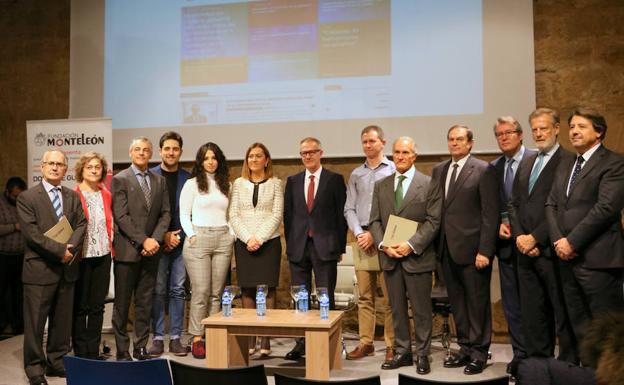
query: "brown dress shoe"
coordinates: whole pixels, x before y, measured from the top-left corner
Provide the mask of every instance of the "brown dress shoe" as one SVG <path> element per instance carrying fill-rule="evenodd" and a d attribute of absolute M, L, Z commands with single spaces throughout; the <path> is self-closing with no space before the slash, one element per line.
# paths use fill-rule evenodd
<path fill-rule="evenodd" d="M 373 356 L 374 354 L 374 347 L 371 343 L 371 345 L 367 345 L 359 344 L 354 350 L 346 355 L 346 359 L 349 360 L 355 360 L 360 359 L 367 356 Z"/>
<path fill-rule="evenodd" d="M 386 347 L 385 358 L 385 362 L 388 362 L 393 360 L 394 358 L 394 351 L 393 347 Z"/>

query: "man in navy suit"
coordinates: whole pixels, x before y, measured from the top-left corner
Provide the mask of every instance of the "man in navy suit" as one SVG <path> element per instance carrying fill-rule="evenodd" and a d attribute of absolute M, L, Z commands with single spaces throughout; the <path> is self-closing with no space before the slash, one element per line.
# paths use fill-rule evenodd
<path fill-rule="evenodd" d="M 573 111 L 568 120 L 570 140 L 577 153 L 575 158 L 561 161 L 555 175 L 552 188 L 546 204 L 546 212 L 550 233 L 550 240 L 562 264 L 562 285 L 566 304 L 577 341 L 582 341 L 586 324 L 603 313 L 624 311 L 623 284 L 624 262 L 624 235 L 621 212 L 624 207 L 624 156 L 611 151 L 603 145 L 607 129 L 606 119 L 596 111 L 585 108 L 578 108 Z"/>
<path fill-rule="evenodd" d="M 439 252 L 450 303 L 457 329 L 457 335 L 460 352 L 446 359 L 443 366 L 449 368 L 464 367 L 464 373 L 470 375 L 482 372 L 486 364 L 491 338 L 491 310 L 490 295 L 491 261 L 494 256 L 496 239 L 498 228 L 498 189 L 493 168 L 490 164 L 469 155 L 474 143 L 472 130 L 465 125 L 455 125 L 447 132 L 447 143 L 452 159 L 441 163 L 434 168 L 432 177 L 444 193 L 440 234 Z"/>
<path fill-rule="evenodd" d="M 342 175 L 330 171 L 322 167 L 321 162 L 323 152 L 319 139 L 308 137 L 300 141 L 300 153 L 305 170 L 287 179 L 284 198 L 284 229 L 287 247 L 286 251 L 290 267 L 292 285 L 305 284 L 309 292 L 311 287 L 311 275 L 314 270 L 316 287 L 327 287 L 330 299 L 330 308 L 334 308 L 334 295 L 337 273 L 337 263 L 341 255 L 345 252 L 347 224 L 343 214 L 346 197 L 346 187 Z M 299 339 L 295 347 L 286 355 L 287 359 L 297 360 L 306 353 L 303 339 Z"/>
<path fill-rule="evenodd" d="M 164 250 L 161 254 L 160 258 L 152 308 L 152 328 L 154 335 L 152 346 L 149 351 L 150 357 L 158 357 L 164 353 L 165 305 L 168 301 L 170 334 L 169 347 L 169 353 L 179 356 L 187 356 L 187 351 L 180 341 L 183 327 L 186 271 L 182 254 L 182 247 L 185 235 L 181 228 L 179 212 L 179 198 L 183 185 L 191 174 L 178 165 L 182 153 L 183 139 L 177 132 L 169 131 L 162 135 L 159 142 L 159 152 L 163 162 L 149 170 L 164 177 L 166 182 L 171 213 L 171 220 L 168 231 L 164 234 Z"/>
<path fill-rule="evenodd" d="M 494 132 L 499 148 L 504 154 L 492 162 L 499 185 L 499 213 L 500 211 L 498 237 L 496 245 L 496 253 L 498 257 L 500 282 L 504 314 L 507 321 L 513 349 L 513 360 L 507 364 L 507 373 L 515 375 L 519 360 L 526 357 L 522 327 L 517 275 L 517 257 L 511 239 L 511 231 L 509 222 L 507 206 L 512 194 L 513 185 L 520 162 L 525 158 L 534 154 L 533 150 L 527 150 L 523 145 L 523 134 L 521 125 L 516 119 L 510 116 L 500 116 L 494 125 Z"/>
<path fill-rule="evenodd" d="M 561 160 L 570 158 L 572 154 L 561 147 L 557 140 L 560 127 L 559 115 L 556 111 L 546 108 L 540 108 L 531 113 L 529 120 L 531 126 L 533 139 L 537 146 L 538 152 L 524 157 L 517 171 L 511 200 L 509 204 L 509 217 L 513 243 L 516 249 L 518 282 L 525 350 L 528 357 L 552 357 L 555 350 L 555 336 L 559 337 L 559 359 L 573 363 L 578 363 L 578 353 L 575 349 L 572 331 L 560 290 L 558 262 L 550 241 L 544 209 L 544 205 L 550 192 L 556 169 Z"/>

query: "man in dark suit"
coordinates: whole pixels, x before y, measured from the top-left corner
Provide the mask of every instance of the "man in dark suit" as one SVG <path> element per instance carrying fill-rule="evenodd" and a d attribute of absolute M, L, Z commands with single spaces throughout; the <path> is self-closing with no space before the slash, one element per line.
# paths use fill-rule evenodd
<path fill-rule="evenodd" d="M 512 194 L 512 188 L 520 162 L 525 158 L 534 154 L 534 151 L 525 149 L 523 145 L 523 134 L 521 125 L 516 119 L 510 116 L 500 116 L 494 125 L 494 132 L 499 148 L 504 154 L 492 162 L 499 186 L 499 208 L 500 213 L 498 238 L 496 244 L 496 253 L 498 260 L 500 283 L 504 314 L 508 324 L 508 328 L 511 339 L 513 352 L 513 360 L 507 364 L 507 372 L 515 376 L 519 360 L 526 358 L 526 350 L 524 344 L 525 338 L 523 334 L 517 274 L 517 257 L 511 239 L 511 234 L 507 206 Z"/>
<path fill-rule="evenodd" d="M 547 108 L 538 108 L 529 117 L 533 139 L 537 146 L 538 152 L 524 157 L 517 171 L 511 200 L 509 204 L 509 217 L 513 242 L 517 253 L 517 269 L 525 350 L 528 357 L 552 357 L 555 349 L 555 336 L 559 336 L 559 359 L 574 363 L 579 362 L 572 331 L 560 290 L 558 263 L 548 235 L 548 227 L 543 207 L 550 192 L 555 172 L 560 161 L 573 156 L 561 147 L 557 141 L 560 125 L 558 112 Z M 514 369 L 513 376 L 517 374 Z"/>
<path fill-rule="evenodd" d="M 458 367 L 465 366 L 464 373 L 469 375 L 482 372 L 486 364 L 491 337 L 491 311 L 490 294 L 491 260 L 494 256 L 496 239 L 498 231 L 498 188 L 493 167 L 487 163 L 471 156 L 470 152 L 474 143 L 472 131 L 465 125 L 455 125 L 448 130 L 447 137 L 448 146 L 452 159 L 441 163 L 434 168 L 432 178 L 439 184 L 445 195 L 441 219 L 439 251 L 450 303 L 457 329 L 457 335 L 460 352 L 444 361 L 444 367 Z"/>
<path fill-rule="evenodd" d="M 306 171 L 288 177 L 285 189 L 284 202 L 284 229 L 287 247 L 286 251 L 290 267 L 292 285 L 305 284 L 309 292 L 311 285 L 311 274 L 314 270 L 315 286 L 328 288 L 330 300 L 330 308 L 334 309 L 334 292 L 336 284 L 338 258 L 345 252 L 347 224 L 343 214 L 346 197 L 346 187 L 342 176 L 326 169 L 321 166 L 322 150 L 320 141 L 316 138 L 306 137 L 300 143 L 300 154 Z M 286 355 L 287 359 L 298 360 L 305 352 L 305 345 L 303 339 L 299 339 L 295 347 Z"/>
<path fill-rule="evenodd" d="M 70 350 L 74 286 L 79 274 L 79 264 L 74 259 L 75 253 L 82 245 L 86 224 L 85 216 L 78 193 L 60 185 L 68 166 L 65 154 L 57 150 L 46 151 L 42 158 L 41 170 L 43 178 L 41 183 L 20 194 L 17 200 L 17 209 L 21 231 L 26 241 L 22 278 L 24 286 L 24 368 L 30 384 L 48 384 L 44 375 L 65 377 L 63 358 Z M 56 225 L 64 215 L 74 231 L 67 243 L 60 243 L 43 234 Z M 49 319 L 46 354 L 43 350 L 44 328 Z"/>
<path fill-rule="evenodd" d="M 114 235 L 115 261 L 114 267 L 115 285 L 115 297 L 112 321 L 117 349 L 117 360 L 126 361 L 132 360 L 129 353 L 130 342 L 127 330 L 128 315 L 131 299 L 134 294 L 135 312 L 134 329 L 135 335 L 133 357 L 140 360 L 149 358 L 146 346 L 148 340 L 151 308 L 158 267 L 160 245 L 169 226 L 170 217 L 169 197 L 165 178 L 148 170 L 148 163 L 152 153 L 152 145 L 148 138 L 138 137 L 133 140 L 130 146 L 129 153 L 132 162 L 131 166 L 115 175 L 112 180 L 113 210 L 114 222 L 118 226 Z"/>
<path fill-rule="evenodd" d="M 573 111 L 568 120 L 570 140 L 577 153 L 576 159 L 561 160 L 546 205 L 546 212 L 550 233 L 550 239 L 562 264 L 562 283 L 565 301 L 577 340 L 582 340 L 587 322 L 603 313 L 623 311 L 624 234 L 621 213 L 624 206 L 624 157 L 607 149 L 602 143 L 607 131 L 606 121 L 598 112 L 585 108 L 578 108 Z"/>
<path fill-rule="evenodd" d="M 417 374 L 426 374 L 430 372 L 429 356 L 431 341 L 432 317 L 431 295 L 432 285 L 432 272 L 436 267 L 436 255 L 433 243 L 439 229 L 442 204 L 442 193 L 439 184 L 430 183 L 431 178 L 417 171 L 414 165 L 416 151 L 413 139 L 408 137 L 401 137 L 393 144 L 393 160 L 396 166 L 396 173 L 377 182 L 374 189 L 370 220 L 370 230 L 376 244 L 380 250 L 381 263 L 387 287 L 392 313 L 395 336 L 395 354 L 393 359 L 382 364 L 382 369 L 394 369 L 404 366 L 411 366 L 413 361 L 412 356 L 408 309 L 406 293 L 409 297 L 414 321 L 417 352 Z M 407 241 L 397 244 L 383 245 L 383 239 L 390 215 L 396 215 L 419 223 L 417 231 Z"/>
<path fill-rule="evenodd" d="M 181 189 L 191 174 L 178 165 L 182 153 L 183 139 L 178 133 L 170 131 L 164 133 L 159 140 L 160 155 L 163 162 L 149 170 L 164 177 L 167 184 L 169 205 L 170 203 L 171 220 L 168 230 L 164 236 L 164 252 L 160 254 L 160 258 L 152 308 L 152 330 L 154 334 L 152 345 L 149 351 L 150 357 L 158 357 L 164 353 L 165 316 L 165 306 L 168 302 L 169 325 L 170 331 L 169 352 L 177 356 L 187 356 L 186 347 L 182 346 L 180 339 L 183 327 L 186 271 L 182 254 L 182 247 L 185 237 L 180 224 L 179 205 Z"/>

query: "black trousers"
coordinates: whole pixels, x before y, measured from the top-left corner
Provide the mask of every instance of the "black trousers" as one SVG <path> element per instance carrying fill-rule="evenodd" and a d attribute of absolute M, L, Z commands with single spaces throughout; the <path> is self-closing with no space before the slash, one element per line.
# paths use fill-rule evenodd
<path fill-rule="evenodd" d="M 469 356 L 474 360 L 487 361 L 489 347 L 491 342 L 492 321 L 491 317 L 490 284 L 492 268 L 491 264 L 485 268 L 477 270 L 474 264 L 462 265 L 454 262 L 445 245 L 442 255 L 442 266 L 450 304 L 457 331 L 457 337 L 461 355 Z"/>
<path fill-rule="evenodd" d="M 561 261 L 561 276 L 564 298 L 576 339 L 580 343 L 584 336 L 585 328 L 593 318 L 597 318 L 600 314 L 611 312 L 616 313 L 624 311 L 623 276 L 623 269 L 590 269 L 583 267 L 580 259 L 569 262 Z"/>
<path fill-rule="evenodd" d="M 73 349 L 76 356 L 88 358 L 93 358 L 99 356 L 99 347 L 101 340 L 101 335 L 104 311 L 104 302 L 109 287 L 111 260 L 111 254 L 105 256 L 83 259 L 80 263 L 80 277 L 76 284 L 75 290 L 74 311 L 73 340 Z"/>
<path fill-rule="evenodd" d="M 314 246 L 312 237 L 308 237 L 306 243 L 304 250 L 304 255 L 302 260 L 298 262 L 290 262 L 291 280 L 291 285 L 298 285 L 305 284 L 309 294 L 311 290 L 312 270 L 314 273 L 316 287 L 326 287 L 330 298 L 330 309 L 335 309 L 335 291 L 337 276 L 337 258 L 329 261 L 320 259 Z"/>
<path fill-rule="evenodd" d="M 559 274 L 559 268 L 557 260 L 541 256 L 535 258 L 524 255 L 519 255 L 518 264 L 518 270 L 523 331 L 525 338 L 525 347 L 529 357 L 550 357 L 554 355 L 556 335 L 559 337 L 559 359 L 573 363 L 579 363 L 577 346 L 563 298 Z"/>
<path fill-rule="evenodd" d="M 134 349 L 146 347 L 149 337 L 152 302 L 158 270 L 159 254 L 155 256 L 143 257 L 140 262 L 124 262 L 114 261 L 115 296 L 112 323 L 118 354 L 129 351 L 130 341 L 127 330 L 128 316 L 131 301 L 134 295 L 135 313 L 134 328 L 135 338 L 133 342 Z"/>
<path fill-rule="evenodd" d="M 0 301 L 3 312 L 2 319 L 0 325 L 3 329 L 7 324 L 11 326 L 14 334 L 22 334 L 24 325 L 23 312 L 23 287 L 21 279 L 23 263 L 23 254 L 6 254 L 0 252 Z"/>

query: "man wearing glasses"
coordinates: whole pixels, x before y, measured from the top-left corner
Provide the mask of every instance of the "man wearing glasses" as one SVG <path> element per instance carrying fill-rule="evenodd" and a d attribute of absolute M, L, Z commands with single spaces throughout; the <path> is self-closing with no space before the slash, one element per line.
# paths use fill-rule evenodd
<path fill-rule="evenodd" d="M 67 159 L 64 153 L 58 150 L 50 150 L 43 155 L 41 169 L 43 178 L 41 183 L 20 194 L 17 200 L 17 209 L 21 231 L 26 241 L 22 279 L 24 284 L 24 368 L 30 384 L 48 384 L 44 375 L 65 377 L 63 358 L 70 350 L 70 340 L 72 325 L 72 312 L 74 293 L 74 284 L 79 274 L 79 264 L 74 261 L 75 251 L 80 249 L 86 226 L 86 221 L 78 192 L 61 186 L 61 182 L 67 170 Z M 64 215 L 74 231 L 67 243 L 62 243 L 47 237 L 43 234 L 56 225 Z M 43 340 L 45 325 L 49 318 L 46 354 L 43 349 Z"/>
<path fill-rule="evenodd" d="M 524 344 L 524 336 L 522 330 L 519 293 L 517 277 L 517 256 L 513 247 L 507 207 L 511 199 L 513 186 L 519 165 L 525 157 L 534 155 L 535 151 L 525 149 L 523 145 L 523 134 L 521 125 L 516 119 L 510 116 L 501 116 L 497 120 L 493 128 L 497 143 L 503 155 L 492 161 L 499 187 L 499 228 L 496 246 L 496 253 L 498 257 L 501 292 L 505 317 L 507 321 L 513 349 L 513 359 L 507 366 L 507 373 L 516 376 L 518 361 L 526 357 L 526 350 Z"/>
<path fill-rule="evenodd" d="M 300 153 L 305 170 L 288 178 L 285 189 L 284 204 L 284 228 L 291 274 L 291 285 L 305 284 L 309 292 L 311 287 L 311 274 L 314 270 L 316 287 L 327 287 L 330 299 L 330 308 L 334 309 L 334 295 L 337 273 L 337 263 L 341 255 L 345 252 L 347 224 L 343 212 L 346 199 L 346 189 L 343 177 L 322 167 L 321 160 L 323 153 L 320 142 L 317 138 L 307 137 L 300 141 Z M 295 347 L 286 355 L 286 359 L 297 360 L 305 354 L 305 344 L 303 339 L 299 339 Z"/>

